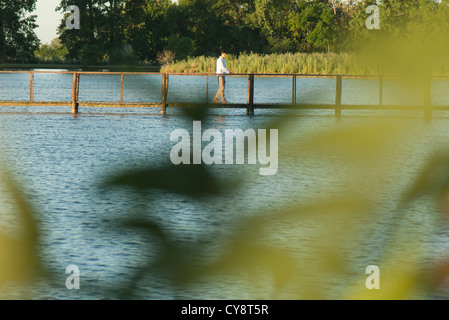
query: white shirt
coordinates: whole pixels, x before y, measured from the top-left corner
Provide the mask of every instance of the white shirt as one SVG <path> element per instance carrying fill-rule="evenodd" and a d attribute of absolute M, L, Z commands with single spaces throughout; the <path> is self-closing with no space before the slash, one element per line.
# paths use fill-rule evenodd
<path fill-rule="evenodd" d="M 219 74 L 228 74 L 231 72 L 226 68 L 226 64 L 225 59 L 224 59 L 220 56 L 217 60 L 217 64 L 216 73 Z"/>

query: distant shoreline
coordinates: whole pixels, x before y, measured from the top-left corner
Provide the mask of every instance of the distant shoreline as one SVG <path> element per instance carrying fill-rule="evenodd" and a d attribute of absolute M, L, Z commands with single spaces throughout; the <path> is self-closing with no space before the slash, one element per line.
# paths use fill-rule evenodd
<path fill-rule="evenodd" d="M 107 70 L 112 71 L 135 72 L 160 72 L 160 66 L 154 65 L 147 66 L 131 65 L 128 66 L 124 65 L 107 65 L 87 66 L 67 64 L 31 64 L 33 63 L 25 64 L 12 64 L 0 64 L 0 70 L 5 71 L 13 71 L 17 70 L 24 71 L 31 71 L 35 69 L 55 69 L 59 70 L 61 69 L 65 69 L 69 71 L 105 71 Z"/>

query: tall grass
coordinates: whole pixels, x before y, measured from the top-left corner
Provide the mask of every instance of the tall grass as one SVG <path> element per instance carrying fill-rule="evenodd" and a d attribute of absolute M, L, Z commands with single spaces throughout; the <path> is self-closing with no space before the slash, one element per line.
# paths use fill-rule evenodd
<path fill-rule="evenodd" d="M 237 57 L 228 54 L 227 61 L 227 67 L 234 73 L 264 73 L 283 74 L 287 73 L 308 74 L 378 74 L 377 63 L 367 63 L 366 58 L 352 54 L 344 53 L 340 54 L 332 53 L 294 53 L 288 53 L 286 54 L 272 54 L 268 55 L 252 54 L 242 54 Z M 200 56 L 201 57 L 191 57 L 185 60 L 163 66 L 161 70 L 163 72 L 198 73 L 215 73 L 216 58 Z"/>
<path fill-rule="evenodd" d="M 254 54 L 242 54 L 237 57 L 229 54 L 226 60 L 228 69 L 235 73 L 289 74 L 290 73 L 300 74 L 333 75 L 337 74 L 356 75 L 371 75 L 388 74 L 388 69 L 381 70 L 379 61 L 370 56 L 360 54 L 350 53 L 289 53 L 285 54 L 272 54 L 268 55 Z M 162 66 L 161 72 L 188 73 L 214 73 L 216 66 L 216 57 L 190 57 L 184 60 Z M 434 76 L 449 75 L 449 60 L 438 61 L 434 72 Z"/>

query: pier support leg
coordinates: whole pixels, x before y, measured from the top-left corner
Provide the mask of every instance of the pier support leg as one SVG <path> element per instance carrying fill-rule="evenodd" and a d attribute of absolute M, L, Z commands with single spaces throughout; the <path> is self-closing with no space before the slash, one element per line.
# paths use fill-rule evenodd
<path fill-rule="evenodd" d="M 168 75 L 164 73 L 163 75 L 162 73 L 162 87 L 161 106 L 161 113 L 164 117 L 166 114 L 167 101 L 168 83 Z"/>
<path fill-rule="evenodd" d="M 78 73 L 74 73 L 73 75 L 72 88 L 72 114 L 78 114 L 78 109 L 79 105 L 78 101 L 79 93 L 79 75 Z"/>
<path fill-rule="evenodd" d="M 379 81 L 379 105 L 382 106 L 383 104 L 383 86 L 384 88 L 383 82 L 384 84 L 383 76 L 380 76 Z"/>
<path fill-rule="evenodd" d="M 247 115 L 249 116 L 253 116 L 254 114 L 254 74 L 250 74 L 248 80 L 248 85 L 247 108 Z"/>
<path fill-rule="evenodd" d="M 423 96 L 424 108 L 424 117 L 425 121 L 430 121 L 432 112 L 431 105 L 431 79 L 430 77 L 425 81 L 424 86 Z"/>
<path fill-rule="evenodd" d="M 120 100 L 123 105 L 124 101 L 124 75 L 122 72 L 121 77 L 121 98 Z"/>
<path fill-rule="evenodd" d="M 30 101 L 31 103 L 34 102 L 34 72 L 30 72 Z"/>
<path fill-rule="evenodd" d="M 336 90 L 336 94 L 335 111 L 335 115 L 339 120 L 341 117 L 341 110 L 342 92 L 342 76 L 340 75 L 337 76 Z"/>
<path fill-rule="evenodd" d="M 296 96 L 297 84 L 296 75 L 293 75 L 292 82 L 292 104 L 295 105 L 296 105 Z"/>
<path fill-rule="evenodd" d="M 209 91 L 209 75 L 207 75 L 206 78 L 206 97 L 205 101 L 206 99 L 206 104 L 210 103 L 208 102 L 209 100 L 208 101 Z"/>

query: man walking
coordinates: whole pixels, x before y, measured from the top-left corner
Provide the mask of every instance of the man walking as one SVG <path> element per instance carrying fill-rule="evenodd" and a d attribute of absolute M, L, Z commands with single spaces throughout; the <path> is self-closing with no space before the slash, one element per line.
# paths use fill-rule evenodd
<path fill-rule="evenodd" d="M 229 103 L 228 102 L 225 98 L 224 92 L 225 88 L 225 78 L 224 74 L 230 74 L 231 72 L 226 68 L 226 64 L 225 59 L 227 55 L 226 51 L 222 50 L 221 52 L 221 56 L 217 59 L 217 63 L 216 72 L 218 76 L 219 89 L 214 99 L 214 103 L 220 103 L 219 97 L 220 99 L 220 96 L 223 104 Z"/>

